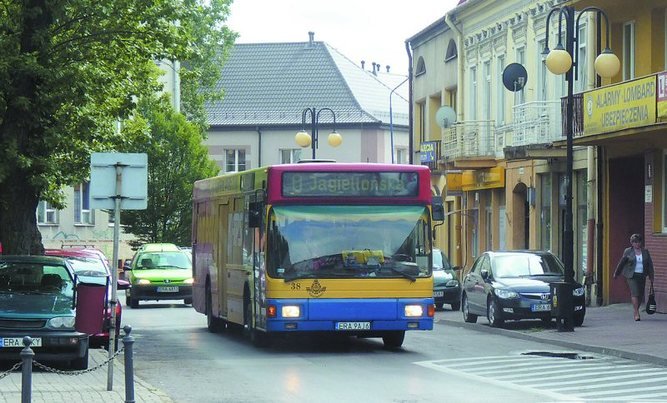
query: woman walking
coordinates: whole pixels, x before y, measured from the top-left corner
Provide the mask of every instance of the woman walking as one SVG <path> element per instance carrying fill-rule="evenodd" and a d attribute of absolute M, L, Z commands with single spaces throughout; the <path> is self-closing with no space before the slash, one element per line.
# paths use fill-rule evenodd
<path fill-rule="evenodd" d="M 614 279 L 621 274 L 626 278 L 631 294 L 631 298 L 634 311 L 634 321 L 640 321 L 639 308 L 644 299 L 645 280 L 648 275 L 652 283 L 654 278 L 654 269 L 652 260 L 649 251 L 643 247 L 643 237 L 639 234 L 633 234 L 630 238 L 630 242 L 631 246 L 625 249 L 621 258 L 614 272 Z"/>

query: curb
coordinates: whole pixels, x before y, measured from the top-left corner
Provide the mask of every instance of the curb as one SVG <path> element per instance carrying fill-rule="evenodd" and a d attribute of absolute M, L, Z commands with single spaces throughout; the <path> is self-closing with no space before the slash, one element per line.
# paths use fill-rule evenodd
<path fill-rule="evenodd" d="M 440 319 L 435 323 L 487 333 L 502 335 L 502 336 L 554 345 L 567 348 L 601 354 L 653 364 L 667 367 L 667 359 L 646 354 L 642 354 L 606 347 L 589 345 L 573 342 L 556 340 L 515 331 L 469 323 L 461 322 L 445 319 Z"/>

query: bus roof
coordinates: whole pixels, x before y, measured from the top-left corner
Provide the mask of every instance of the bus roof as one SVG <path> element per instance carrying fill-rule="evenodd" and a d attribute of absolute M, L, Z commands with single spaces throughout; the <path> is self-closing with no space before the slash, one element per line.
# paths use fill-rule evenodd
<path fill-rule="evenodd" d="M 367 163 L 342 163 L 314 162 L 306 163 L 276 165 L 223 175 L 198 181 L 195 184 L 193 194 L 194 200 L 202 200 L 215 196 L 239 194 L 265 188 L 267 192 L 267 201 L 272 204 L 291 203 L 317 203 L 325 199 L 333 203 L 355 202 L 375 204 L 385 204 L 389 201 L 395 204 L 427 204 L 431 202 L 431 192 L 430 171 L 428 167 L 419 165 Z M 318 173 L 319 188 L 324 190 L 300 194 L 293 188 L 286 189 L 285 174 L 299 178 L 300 173 Z M 385 192 L 377 189 L 395 189 L 391 186 L 399 186 L 403 189 L 403 177 L 418 178 L 418 186 L 408 194 Z M 370 180 L 376 194 L 365 193 L 359 190 L 361 186 L 367 185 Z M 323 186 L 322 180 L 327 182 Z M 414 175 L 402 175 L 411 173 Z"/>

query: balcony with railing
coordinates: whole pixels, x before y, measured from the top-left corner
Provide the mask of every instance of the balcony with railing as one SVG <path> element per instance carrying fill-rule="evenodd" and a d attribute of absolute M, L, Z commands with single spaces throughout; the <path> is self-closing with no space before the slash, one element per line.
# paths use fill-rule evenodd
<path fill-rule="evenodd" d="M 464 121 L 456 123 L 448 129 L 444 131 L 442 141 L 442 150 L 445 161 L 453 161 L 459 159 L 486 158 L 495 158 L 496 139 L 495 134 L 495 126 L 494 121 L 488 120 L 478 121 Z"/>
<path fill-rule="evenodd" d="M 556 100 L 552 101 L 535 101 L 513 106 L 513 121 L 511 124 L 511 139 L 506 141 L 506 146 L 516 147 L 540 144 L 550 144 L 554 141 L 561 140 L 563 137 L 561 125 L 562 120 L 561 105 L 561 100 Z"/>

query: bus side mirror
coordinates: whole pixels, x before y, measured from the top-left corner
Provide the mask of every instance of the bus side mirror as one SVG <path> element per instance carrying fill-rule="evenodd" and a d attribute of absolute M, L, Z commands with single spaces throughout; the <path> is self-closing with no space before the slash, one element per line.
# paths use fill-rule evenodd
<path fill-rule="evenodd" d="M 261 227 L 261 223 L 262 213 L 263 204 L 259 202 L 249 202 L 248 219 L 248 224 L 250 228 L 257 228 Z"/>
<path fill-rule="evenodd" d="M 435 221 L 444 221 L 445 218 L 443 202 L 441 197 L 439 196 L 433 196 L 432 201 L 432 219 Z"/>

